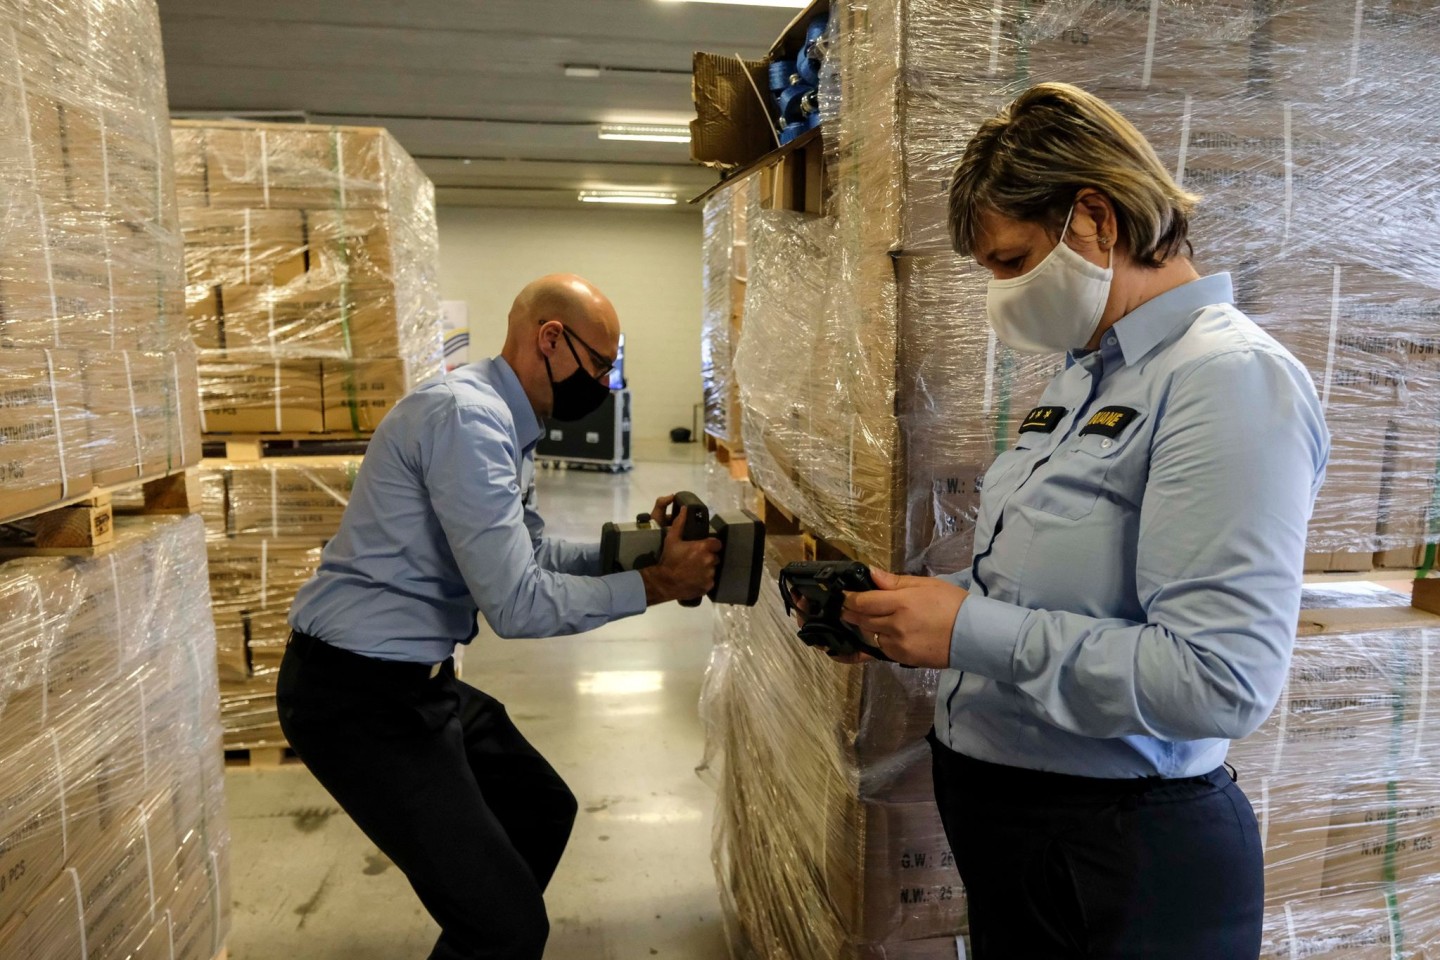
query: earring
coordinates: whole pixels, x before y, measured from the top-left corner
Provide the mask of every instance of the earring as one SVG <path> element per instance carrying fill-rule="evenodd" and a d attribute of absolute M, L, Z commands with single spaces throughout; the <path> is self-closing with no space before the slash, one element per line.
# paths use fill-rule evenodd
<path fill-rule="evenodd" d="M 1107 248 L 1110 242 L 1110 238 L 1103 236 L 1099 236 L 1097 239 L 1100 246 L 1102 250 Z"/>

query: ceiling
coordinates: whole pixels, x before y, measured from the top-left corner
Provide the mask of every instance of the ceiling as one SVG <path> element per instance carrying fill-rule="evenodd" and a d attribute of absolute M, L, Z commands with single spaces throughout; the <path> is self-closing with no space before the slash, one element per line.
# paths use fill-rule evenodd
<path fill-rule="evenodd" d="M 694 212 L 686 201 L 716 181 L 716 173 L 689 162 L 689 145 L 599 140 L 601 122 L 686 123 L 693 115 L 690 100 L 690 57 L 696 49 L 758 57 L 797 13 L 793 9 L 655 0 L 254 0 L 159 0 L 172 111 L 179 113 L 269 114 L 302 116 L 316 122 L 388 126 L 436 183 L 438 202 L 451 205 L 577 207 L 579 189 L 623 188 L 674 191 L 683 199 L 675 211 Z M 599 77 L 566 77 L 565 64 L 601 66 Z"/>

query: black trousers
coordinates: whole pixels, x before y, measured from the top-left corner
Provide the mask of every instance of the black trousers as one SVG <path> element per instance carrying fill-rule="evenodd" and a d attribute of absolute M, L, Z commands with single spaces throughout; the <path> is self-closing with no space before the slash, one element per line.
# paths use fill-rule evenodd
<path fill-rule="evenodd" d="M 1186 780 L 1103 780 L 1035 772 L 972 760 L 942 746 L 931 733 L 936 798 L 968 899 L 974 960 L 1053 960 L 1077 958 L 1112 960 L 1253 960 L 1259 957 L 1264 895 L 1263 858 L 1257 822 L 1249 802 L 1224 769 Z"/>
<path fill-rule="evenodd" d="M 549 929 L 542 893 L 563 854 L 578 809 L 573 795 L 547 761 L 518 732 L 499 701 L 455 679 L 449 660 L 433 678 L 428 666 L 381 661 L 349 652 L 297 633 L 285 651 L 276 693 L 282 729 L 301 759 L 374 844 L 399 867 L 442 930 L 430 960 L 541 960 Z"/>

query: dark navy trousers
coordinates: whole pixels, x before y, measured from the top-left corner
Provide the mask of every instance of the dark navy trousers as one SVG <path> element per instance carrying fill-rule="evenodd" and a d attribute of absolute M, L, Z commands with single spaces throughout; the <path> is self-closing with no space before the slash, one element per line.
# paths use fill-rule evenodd
<path fill-rule="evenodd" d="M 968 900 L 973 958 L 984 960 L 1257 960 L 1260 950 L 1264 895 L 1263 856 L 1257 821 L 1246 797 L 1224 768 L 1186 780 L 1106 780 L 1050 774 L 981 762 L 949 750 L 931 735 L 936 799 Z"/>
<path fill-rule="evenodd" d="M 427 665 L 386 662 L 347 651 L 297 633 L 287 647 L 276 686 L 281 728 L 302 760 L 372 842 L 398 866 L 442 931 L 430 960 L 541 960 L 550 928 L 542 896 L 566 846 L 577 810 L 576 800 L 554 769 L 518 732 L 499 701 L 455 679 L 451 660 L 434 673 Z"/>

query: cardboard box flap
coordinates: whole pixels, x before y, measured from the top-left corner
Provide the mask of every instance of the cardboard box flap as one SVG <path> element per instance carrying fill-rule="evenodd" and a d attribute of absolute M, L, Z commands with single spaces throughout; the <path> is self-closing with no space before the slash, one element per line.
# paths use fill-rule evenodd
<path fill-rule="evenodd" d="M 691 154 L 693 160 L 707 165 L 727 168 L 749 164 L 775 147 L 773 124 L 767 105 L 757 96 L 756 90 L 768 90 L 767 63 L 763 60 L 742 60 L 736 57 L 696 51 L 693 60 L 692 95 L 698 116 L 691 124 Z"/>

